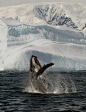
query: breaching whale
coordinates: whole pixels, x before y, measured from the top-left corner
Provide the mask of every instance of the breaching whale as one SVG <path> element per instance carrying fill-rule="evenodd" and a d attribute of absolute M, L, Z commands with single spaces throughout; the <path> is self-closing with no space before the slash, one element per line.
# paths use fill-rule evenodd
<path fill-rule="evenodd" d="M 46 93 L 50 91 L 51 89 L 52 91 L 52 85 L 50 81 L 48 80 L 44 71 L 49 67 L 55 64 L 53 63 L 49 63 L 45 65 L 42 67 L 40 63 L 37 58 L 37 56 L 32 55 L 30 61 L 30 73 L 29 71 L 30 84 L 31 88 L 36 90 L 37 91 L 42 93 Z"/>

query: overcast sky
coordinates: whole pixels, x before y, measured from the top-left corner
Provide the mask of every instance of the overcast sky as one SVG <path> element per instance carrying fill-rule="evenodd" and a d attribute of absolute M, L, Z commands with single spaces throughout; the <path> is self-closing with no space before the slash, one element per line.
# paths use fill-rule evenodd
<path fill-rule="evenodd" d="M 72 2 L 77 3 L 75 2 L 80 3 L 85 3 L 86 5 L 86 0 L 0 0 L 0 7 L 3 6 L 17 5 L 30 3 L 33 2 L 31 3 L 36 2 L 71 2 L 74 3 Z"/>

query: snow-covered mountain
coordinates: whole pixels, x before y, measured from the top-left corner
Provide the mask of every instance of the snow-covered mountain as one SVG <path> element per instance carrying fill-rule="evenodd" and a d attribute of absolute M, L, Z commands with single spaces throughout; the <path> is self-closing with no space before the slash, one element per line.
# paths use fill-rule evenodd
<path fill-rule="evenodd" d="M 54 70 L 86 70 L 86 37 L 85 28 L 84 31 L 79 31 L 79 29 L 82 29 L 85 25 L 86 20 L 85 19 L 86 6 L 81 4 L 68 4 L 64 3 L 54 4 L 49 3 L 51 4 L 45 3 L 47 4 L 39 5 L 32 5 L 34 4 L 26 5 L 5 7 L 0 7 L 0 15 L 2 20 L 0 22 L 0 30 L 1 34 L 0 39 L 0 53 L 1 51 L 0 60 L 0 65 L 2 66 L 0 69 L 9 70 L 7 69 L 14 70 L 29 70 L 29 68 L 30 58 L 32 54 L 38 56 L 39 60 L 41 61 L 42 65 L 50 62 L 54 62 L 55 65 L 51 68 Z"/>
<path fill-rule="evenodd" d="M 66 5 L 65 8 L 63 4 L 56 4 L 58 5 L 52 4 L 54 5 L 48 5 L 36 6 L 34 9 L 35 16 L 44 20 L 49 24 L 52 25 L 56 25 L 57 26 L 58 25 L 63 26 L 61 25 L 66 25 L 67 27 L 78 28 L 75 24 L 70 17 L 70 15 L 68 18 L 66 11 L 68 9 L 65 10 Z"/>
<path fill-rule="evenodd" d="M 0 18 L 12 18 L 18 20 L 22 22 L 28 22 L 30 24 L 42 24 L 47 23 L 47 24 L 55 26 L 59 25 L 61 26 L 65 25 L 65 26 L 74 28 L 81 29 L 85 26 L 86 22 L 86 6 L 85 4 L 75 3 L 38 3 L 40 4 L 36 3 L 38 4 L 29 4 L 14 6 L 0 7 Z M 40 5 L 41 4 L 43 5 Z"/>

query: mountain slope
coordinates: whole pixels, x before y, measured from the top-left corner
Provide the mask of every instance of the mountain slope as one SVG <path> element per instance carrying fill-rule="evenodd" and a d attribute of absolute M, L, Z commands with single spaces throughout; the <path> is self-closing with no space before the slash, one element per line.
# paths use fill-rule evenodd
<path fill-rule="evenodd" d="M 78 3 L 42 3 L 42 5 L 40 5 L 41 3 L 37 4 L 31 4 L 15 6 L 5 7 L 0 7 L 0 17 L 3 18 L 12 18 L 18 20 L 22 22 L 26 22 L 30 24 L 47 24 L 55 26 L 59 25 L 63 26 L 64 25 L 68 27 L 80 29 L 81 30 L 85 25 L 86 21 L 85 17 L 86 19 L 86 5 Z"/>

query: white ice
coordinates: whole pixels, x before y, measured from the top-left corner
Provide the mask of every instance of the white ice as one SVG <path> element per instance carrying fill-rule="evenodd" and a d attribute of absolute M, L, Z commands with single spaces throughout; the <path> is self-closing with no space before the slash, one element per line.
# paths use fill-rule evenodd
<path fill-rule="evenodd" d="M 18 20 L 22 22 L 29 22 L 27 23 L 37 25 L 42 24 L 40 25 L 49 23 L 51 25 L 62 24 L 64 25 L 64 22 L 68 21 L 70 22 L 65 23 L 66 26 L 76 27 L 80 30 L 85 26 L 86 20 L 86 6 L 85 4 L 77 3 L 64 3 L 54 2 L 46 3 L 42 3 L 38 2 L 40 3 L 33 3 L 25 4 L 21 5 L 11 6 L 0 7 L 0 18 L 12 18 Z M 58 20 L 58 24 L 57 22 Z M 41 4 L 43 5 L 40 5 Z"/>
<path fill-rule="evenodd" d="M 0 20 L 0 70 L 3 70 L 3 58 L 5 54 L 5 51 L 7 47 L 7 27 L 5 23 Z"/>
<path fill-rule="evenodd" d="M 49 11 L 51 10 L 52 6 L 55 6 L 56 11 L 56 12 L 53 13 L 56 14 L 57 10 L 56 6 L 60 7 L 59 11 L 63 11 L 61 14 L 65 14 L 64 13 L 65 10 L 66 15 L 71 18 L 71 20 L 77 25 L 79 30 L 80 29 L 84 26 L 86 21 L 85 20 L 86 7 L 85 5 L 77 4 L 74 5 L 70 4 L 63 4 L 63 3 L 58 5 L 52 4 L 47 5 L 49 4 L 43 6 L 39 5 L 31 5 L 27 4 L 27 5 L 14 6 L 6 7 L 0 7 L 0 17 L 2 18 L 0 21 L 0 69 L 9 70 L 15 70 L 28 71 L 30 66 L 29 66 L 31 55 L 36 55 L 41 63 L 43 65 L 52 61 L 55 65 L 48 70 L 86 70 L 86 33 L 85 29 L 82 31 L 76 30 L 78 29 L 73 29 L 72 26 L 68 27 L 65 25 L 61 26 L 49 25 L 47 22 L 51 15 L 49 15 L 50 13 L 48 12 L 46 13 L 48 16 L 45 19 L 39 16 L 39 14 L 36 9 L 38 8 L 43 9 L 49 6 Z M 78 11 L 78 7 L 79 5 L 79 9 Z"/>

